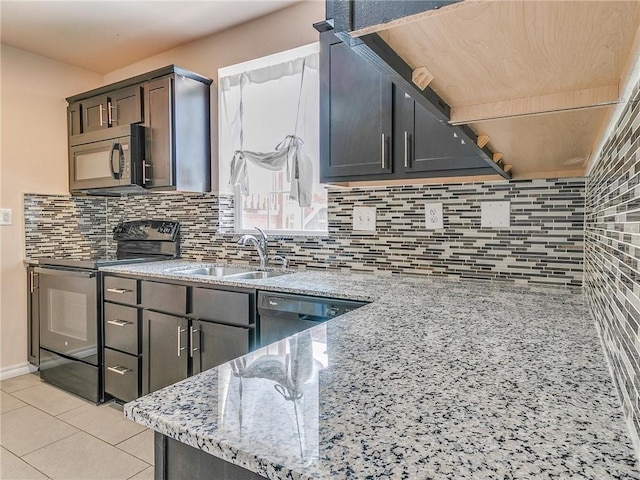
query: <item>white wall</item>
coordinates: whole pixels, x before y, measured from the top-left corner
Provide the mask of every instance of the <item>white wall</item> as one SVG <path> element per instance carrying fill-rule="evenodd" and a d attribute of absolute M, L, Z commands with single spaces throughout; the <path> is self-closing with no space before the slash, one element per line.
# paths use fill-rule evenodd
<path fill-rule="evenodd" d="M 99 86 L 103 81 L 103 76 L 11 47 L 2 44 L 0 54 L 1 143 L 0 178 L 0 207 L 13 209 L 13 225 L 0 227 L 0 373 L 7 369 L 25 364 L 27 359 L 26 320 L 26 273 L 23 265 L 24 255 L 22 200 L 23 193 L 68 194 L 67 164 L 66 97 Z"/>
<path fill-rule="evenodd" d="M 0 227 L 0 375 L 5 370 L 25 364 L 27 358 L 26 319 L 26 273 L 22 262 L 24 258 L 22 204 L 22 193 L 68 194 L 66 122 L 66 97 L 174 63 L 216 80 L 219 68 L 318 41 L 318 34 L 311 26 L 324 18 L 324 2 L 316 0 L 303 2 L 261 18 L 149 58 L 103 76 L 3 45 L 0 58 L 1 118 L 0 208 L 13 208 L 13 225 Z M 217 129 L 216 90 L 212 88 L 212 159 L 217 157 Z M 211 170 L 218 171 L 215 162 Z M 216 176 L 212 185 L 218 185 Z"/>

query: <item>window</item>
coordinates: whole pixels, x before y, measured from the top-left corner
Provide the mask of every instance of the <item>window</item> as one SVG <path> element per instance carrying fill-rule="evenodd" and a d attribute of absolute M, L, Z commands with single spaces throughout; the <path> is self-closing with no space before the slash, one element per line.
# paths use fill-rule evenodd
<path fill-rule="evenodd" d="M 327 205 L 326 188 L 319 183 L 319 104 L 318 45 L 314 44 L 219 70 L 219 125 L 220 191 L 235 194 L 235 230 L 239 232 L 252 230 L 255 225 L 273 233 L 323 234 L 327 232 Z"/>

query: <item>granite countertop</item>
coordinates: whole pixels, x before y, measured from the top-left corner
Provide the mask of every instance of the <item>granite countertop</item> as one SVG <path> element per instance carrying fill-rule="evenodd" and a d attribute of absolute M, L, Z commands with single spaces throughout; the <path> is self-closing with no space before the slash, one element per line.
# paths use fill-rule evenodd
<path fill-rule="evenodd" d="M 372 303 L 314 328 L 126 404 L 124 415 L 161 433 L 272 479 L 551 479 L 640 479 L 635 456 L 597 333 L 580 290 L 517 285 L 505 283 L 305 271 L 265 280 L 206 281 L 210 283 L 373 301 Z M 146 277 L 186 278 L 165 269 L 186 265 L 177 261 L 103 268 L 107 271 Z"/>

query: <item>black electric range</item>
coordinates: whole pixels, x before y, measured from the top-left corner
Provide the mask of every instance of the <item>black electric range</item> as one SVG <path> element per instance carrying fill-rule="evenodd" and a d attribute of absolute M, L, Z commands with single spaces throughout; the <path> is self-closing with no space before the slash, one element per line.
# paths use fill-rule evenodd
<path fill-rule="evenodd" d="M 102 322 L 102 276 L 99 270 L 102 266 L 165 260 L 179 257 L 179 222 L 163 220 L 138 220 L 120 223 L 114 228 L 113 239 L 118 244 L 114 255 L 105 257 L 89 258 L 59 257 L 37 259 L 33 263 L 31 285 L 37 289 L 37 299 L 39 315 L 39 370 L 42 379 L 97 403 L 104 401 L 103 363 L 104 329 Z"/>

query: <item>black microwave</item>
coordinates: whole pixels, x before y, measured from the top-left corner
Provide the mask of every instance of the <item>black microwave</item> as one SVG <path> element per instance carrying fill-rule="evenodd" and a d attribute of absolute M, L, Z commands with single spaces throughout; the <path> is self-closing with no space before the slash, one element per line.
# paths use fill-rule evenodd
<path fill-rule="evenodd" d="M 82 135 L 82 144 L 78 141 L 69 144 L 69 184 L 71 193 L 100 194 L 114 194 L 143 192 L 147 182 L 145 175 L 147 166 L 145 160 L 145 129 L 139 124 L 130 124 Z"/>

